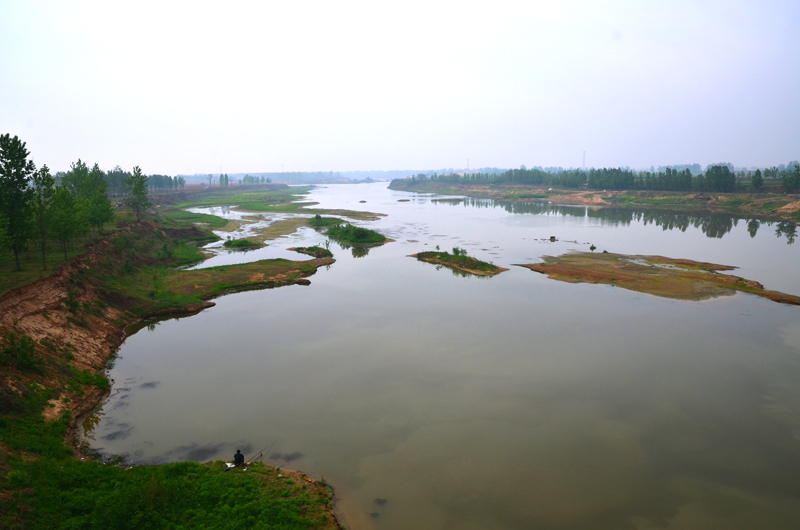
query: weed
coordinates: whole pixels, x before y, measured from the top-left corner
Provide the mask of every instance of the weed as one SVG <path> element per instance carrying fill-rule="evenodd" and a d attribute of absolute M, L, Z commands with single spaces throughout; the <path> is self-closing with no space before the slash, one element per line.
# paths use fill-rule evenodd
<path fill-rule="evenodd" d="M 14 331 L 10 331 L 5 335 L 6 344 L 0 348 L 0 364 L 7 365 L 13 365 L 18 369 L 22 371 L 34 371 L 42 373 L 41 365 L 42 361 L 41 356 L 36 354 L 36 343 L 31 337 L 24 335 L 18 338 Z"/>

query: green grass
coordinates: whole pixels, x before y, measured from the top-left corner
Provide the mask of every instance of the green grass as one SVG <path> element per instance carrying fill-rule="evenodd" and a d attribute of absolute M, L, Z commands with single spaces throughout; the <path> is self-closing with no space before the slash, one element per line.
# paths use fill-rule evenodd
<path fill-rule="evenodd" d="M 3 496 L 0 524 L 1 528 L 58 529 L 264 528 L 297 529 L 334 528 L 333 520 L 324 512 L 332 501 L 327 491 L 296 484 L 289 477 L 277 477 L 280 471 L 260 464 L 252 465 L 246 473 L 236 469 L 226 473 L 224 463 L 201 464 L 186 462 L 154 466 L 126 467 L 72 459 L 72 449 L 62 444 L 70 418 L 67 414 L 52 422 L 45 422 L 41 414 L 54 392 L 30 385 L 24 397 L 17 397 L 9 409 L 7 400 L 0 422 L 0 435 L 4 444 L 17 454 L 0 453 L 0 492 Z M 80 382 L 85 377 L 81 374 L 75 384 L 92 384 Z"/>
<path fill-rule="evenodd" d="M 343 224 L 346 222 L 342 219 L 331 217 L 323 217 L 318 214 L 313 217 L 314 218 L 309 219 L 308 223 L 310 227 L 319 228 L 326 227 Z"/>
<path fill-rule="evenodd" d="M 223 244 L 224 248 L 235 249 L 252 249 L 257 248 L 263 246 L 259 243 L 245 239 L 234 239 L 232 240 L 226 240 Z"/>
<path fill-rule="evenodd" d="M 39 244 L 36 240 L 29 243 L 29 251 L 20 256 L 21 270 L 16 272 L 13 255 L 6 253 L 4 249 L 0 249 L 0 294 L 50 275 L 63 264 L 89 251 L 92 244 L 101 238 L 95 231 L 87 235 L 85 244 L 82 237 L 76 239 L 68 245 L 66 260 L 62 248 L 56 242 L 48 242 L 45 251 L 47 270 L 42 270 L 42 258 Z M 111 225 L 109 224 L 106 230 L 107 234 Z"/>
<path fill-rule="evenodd" d="M 519 192 L 515 192 L 502 196 L 502 199 L 510 200 L 521 199 L 543 199 L 549 197 L 554 194 L 548 193 Z"/>
<path fill-rule="evenodd" d="M 297 247 L 289 249 L 299 253 L 310 255 L 316 258 L 329 258 L 333 256 L 332 252 L 329 249 L 317 246 L 313 246 L 311 247 Z"/>
<path fill-rule="evenodd" d="M 213 191 L 198 200 L 177 205 L 181 209 L 195 207 L 236 204 L 241 209 L 253 211 L 295 211 L 307 203 L 294 203 L 309 191 L 311 187 L 296 187 L 275 191 L 243 191 L 238 189 Z"/>
<path fill-rule="evenodd" d="M 161 217 L 168 222 L 171 221 L 176 221 L 183 226 L 187 223 L 204 223 L 213 228 L 222 228 L 229 222 L 225 219 L 214 215 L 190 212 L 183 210 L 168 210 L 159 213 Z"/>
<path fill-rule="evenodd" d="M 417 259 L 430 262 L 453 266 L 463 270 L 466 269 L 477 271 L 493 273 L 498 272 L 500 269 L 493 264 L 481 261 L 467 255 L 465 250 L 454 246 L 452 255 L 446 251 L 433 251 L 421 252 L 417 254 Z"/>
<path fill-rule="evenodd" d="M 362 244 L 378 244 L 386 241 L 386 237 L 379 233 L 372 230 L 348 224 L 337 224 L 329 227 L 327 231 L 328 236 L 342 243 L 354 245 Z"/>

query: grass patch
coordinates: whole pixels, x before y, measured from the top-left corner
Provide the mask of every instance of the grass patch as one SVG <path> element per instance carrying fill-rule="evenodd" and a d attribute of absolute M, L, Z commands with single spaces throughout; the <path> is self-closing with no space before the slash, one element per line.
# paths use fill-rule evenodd
<path fill-rule="evenodd" d="M 235 249 L 240 249 L 247 250 L 261 247 L 263 244 L 245 239 L 235 239 L 231 240 L 226 240 L 223 244 L 224 248 Z"/>
<path fill-rule="evenodd" d="M 296 252 L 312 256 L 316 258 L 329 258 L 333 256 L 332 252 L 328 248 L 324 248 L 319 246 L 314 246 L 310 247 L 294 247 L 288 249 Z"/>
<path fill-rule="evenodd" d="M 299 203 L 295 202 L 310 191 L 311 187 L 296 187 L 292 188 L 270 191 L 242 191 L 238 189 L 212 191 L 201 199 L 176 205 L 181 209 L 196 207 L 235 204 L 241 209 L 255 211 L 295 211 L 299 208 L 310 203 Z"/>
<path fill-rule="evenodd" d="M 501 196 L 503 199 L 509 200 L 524 199 L 545 199 L 549 197 L 554 194 L 548 193 L 543 193 L 539 192 L 535 193 L 531 192 L 515 192 Z"/>
<path fill-rule="evenodd" d="M 286 477 L 278 477 L 279 471 L 261 464 L 251 465 L 246 473 L 236 469 L 225 473 L 227 467 L 221 462 L 206 464 L 187 462 L 128 468 L 72 459 L 72 451 L 63 441 L 70 418 L 66 414 L 56 421 L 46 422 L 41 415 L 52 392 L 37 388 L 18 399 L 13 411 L 6 410 L 0 420 L 0 434 L 5 445 L 13 451 L 25 451 L 24 455 L 0 453 L 0 493 L 3 497 L 3 509 L 0 513 L 0 527 L 35 530 L 57 528 L 103 528 L 126 529 L 155 528 L 231 528 L 332 529 L 338 527 L 329 513 L 332 495 L 325 487 L 309 488 Z"/>
<path fill-rule="evenodd" d="M 183 210 L 167 210 L 160 213 L 161 218 L 166 221 L 165 225 L 169 226 L 169 222 L 176 222 L 182 225 L 189 223 L 201 223 L 206 224 L 212 228 L 222 228 L 227 224 L 228 220 L 214 215 L 201 213 L 196 213 Z"/>
<path fill-rule="evenodd" d="M 446 251 L 428 251 L 419 253 L 413 256 L 419 260 L 430 263 L 443 265 L 457 269 L 464 272 L 480 275 L 495 275 L 508 269 L 506 269 L 477 259 L 473 257 L 468 256 L 465 250 L 454 246 L 452 255 Z"/>
<path fill-rule="evenodd" d="M 331 217 L 323 217 L 318 214 L 312 218 L 308 220 L 308 225 L 312 227 L 317 228 L 327 227 L 344 224 L 346 222 L 342 219 Z"/>
<path fill-rule="evenodd" d="M 379 233 L 372 230 L 348 224 L 336 224 L 329 227 L 326 234 L 333 239 L 345 244 L 356 245 L 375 244 L 379 244 L 386 241 L 386 237 Z"/>

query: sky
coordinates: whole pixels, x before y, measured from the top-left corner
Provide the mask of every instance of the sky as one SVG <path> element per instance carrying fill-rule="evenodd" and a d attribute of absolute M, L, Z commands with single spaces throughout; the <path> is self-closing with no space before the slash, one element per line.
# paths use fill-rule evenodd
<path fill-rule="evenodd" d="M 800 1 L 784 1 L 612 1 L 374 2 L 147 2 L 0 0 L 0 134 L 8 133 L 25 141 L 35 163 L 59 171 L 78 159 L 104 168 L 140 166 L 146 174 L 168 174 L 372 170 L 541 166 L 581 167 L 585 150 L 586 167 L 649 167 L 669 164 L 730 162 L 737 166 L 772 166 L 800 158 Z"/>

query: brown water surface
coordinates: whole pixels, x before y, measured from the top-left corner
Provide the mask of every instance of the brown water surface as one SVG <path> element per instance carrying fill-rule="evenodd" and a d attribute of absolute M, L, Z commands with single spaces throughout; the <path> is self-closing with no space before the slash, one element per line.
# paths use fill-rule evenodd
<path fill-rule="evenodd" d="M 396 241 L 358 256 L 331 244 L 337 263 L 311 277 L 311 285 L 236 294 L 218 299 L 217 306 L 191 317 L 158 322 L 128 338 L 113 369 L 114 392 L 87 433 L 95 449 L 141 461 L 229 459 L 237 447 L 250 454 L 277 439 L 272 462 L 326 477 L 347 497 L 341 505 L 352 528 L 405 529 L 504 529 L 799 528 L 800 514 L 800 309 L 744 294 L 700 302 L 670 300 L 601 285 L 564 284 L 517 267 L 492 278 L 463 277 L 405 257 L 419 251 L 460 246 L 479 259 L 504 267 L 596 244 L 598 251 L 660 255 L 741 266 L 734 274 L 763 283 L 765 287 L 800 295 L 799 249 L 766 223 L 751 237 L 746 219 L 672 217 L 640 211 L 634 215 L 536 203 L 510 205 L 489 201 L 433 202 L 431 197 L 392 192 L 382 184 L 317 188 L 310 197 L 322 208 L 357 208 L 361 200 L 388 217 L 366 224 Z M 245 254 L 222 251 L 205 265 L 270 257 L 297 258 L 286 248 L 324 243 L 324 237 L 305 227 L 297 233 Z M 243 224 L 236 237 L 252 229 Z"/>

